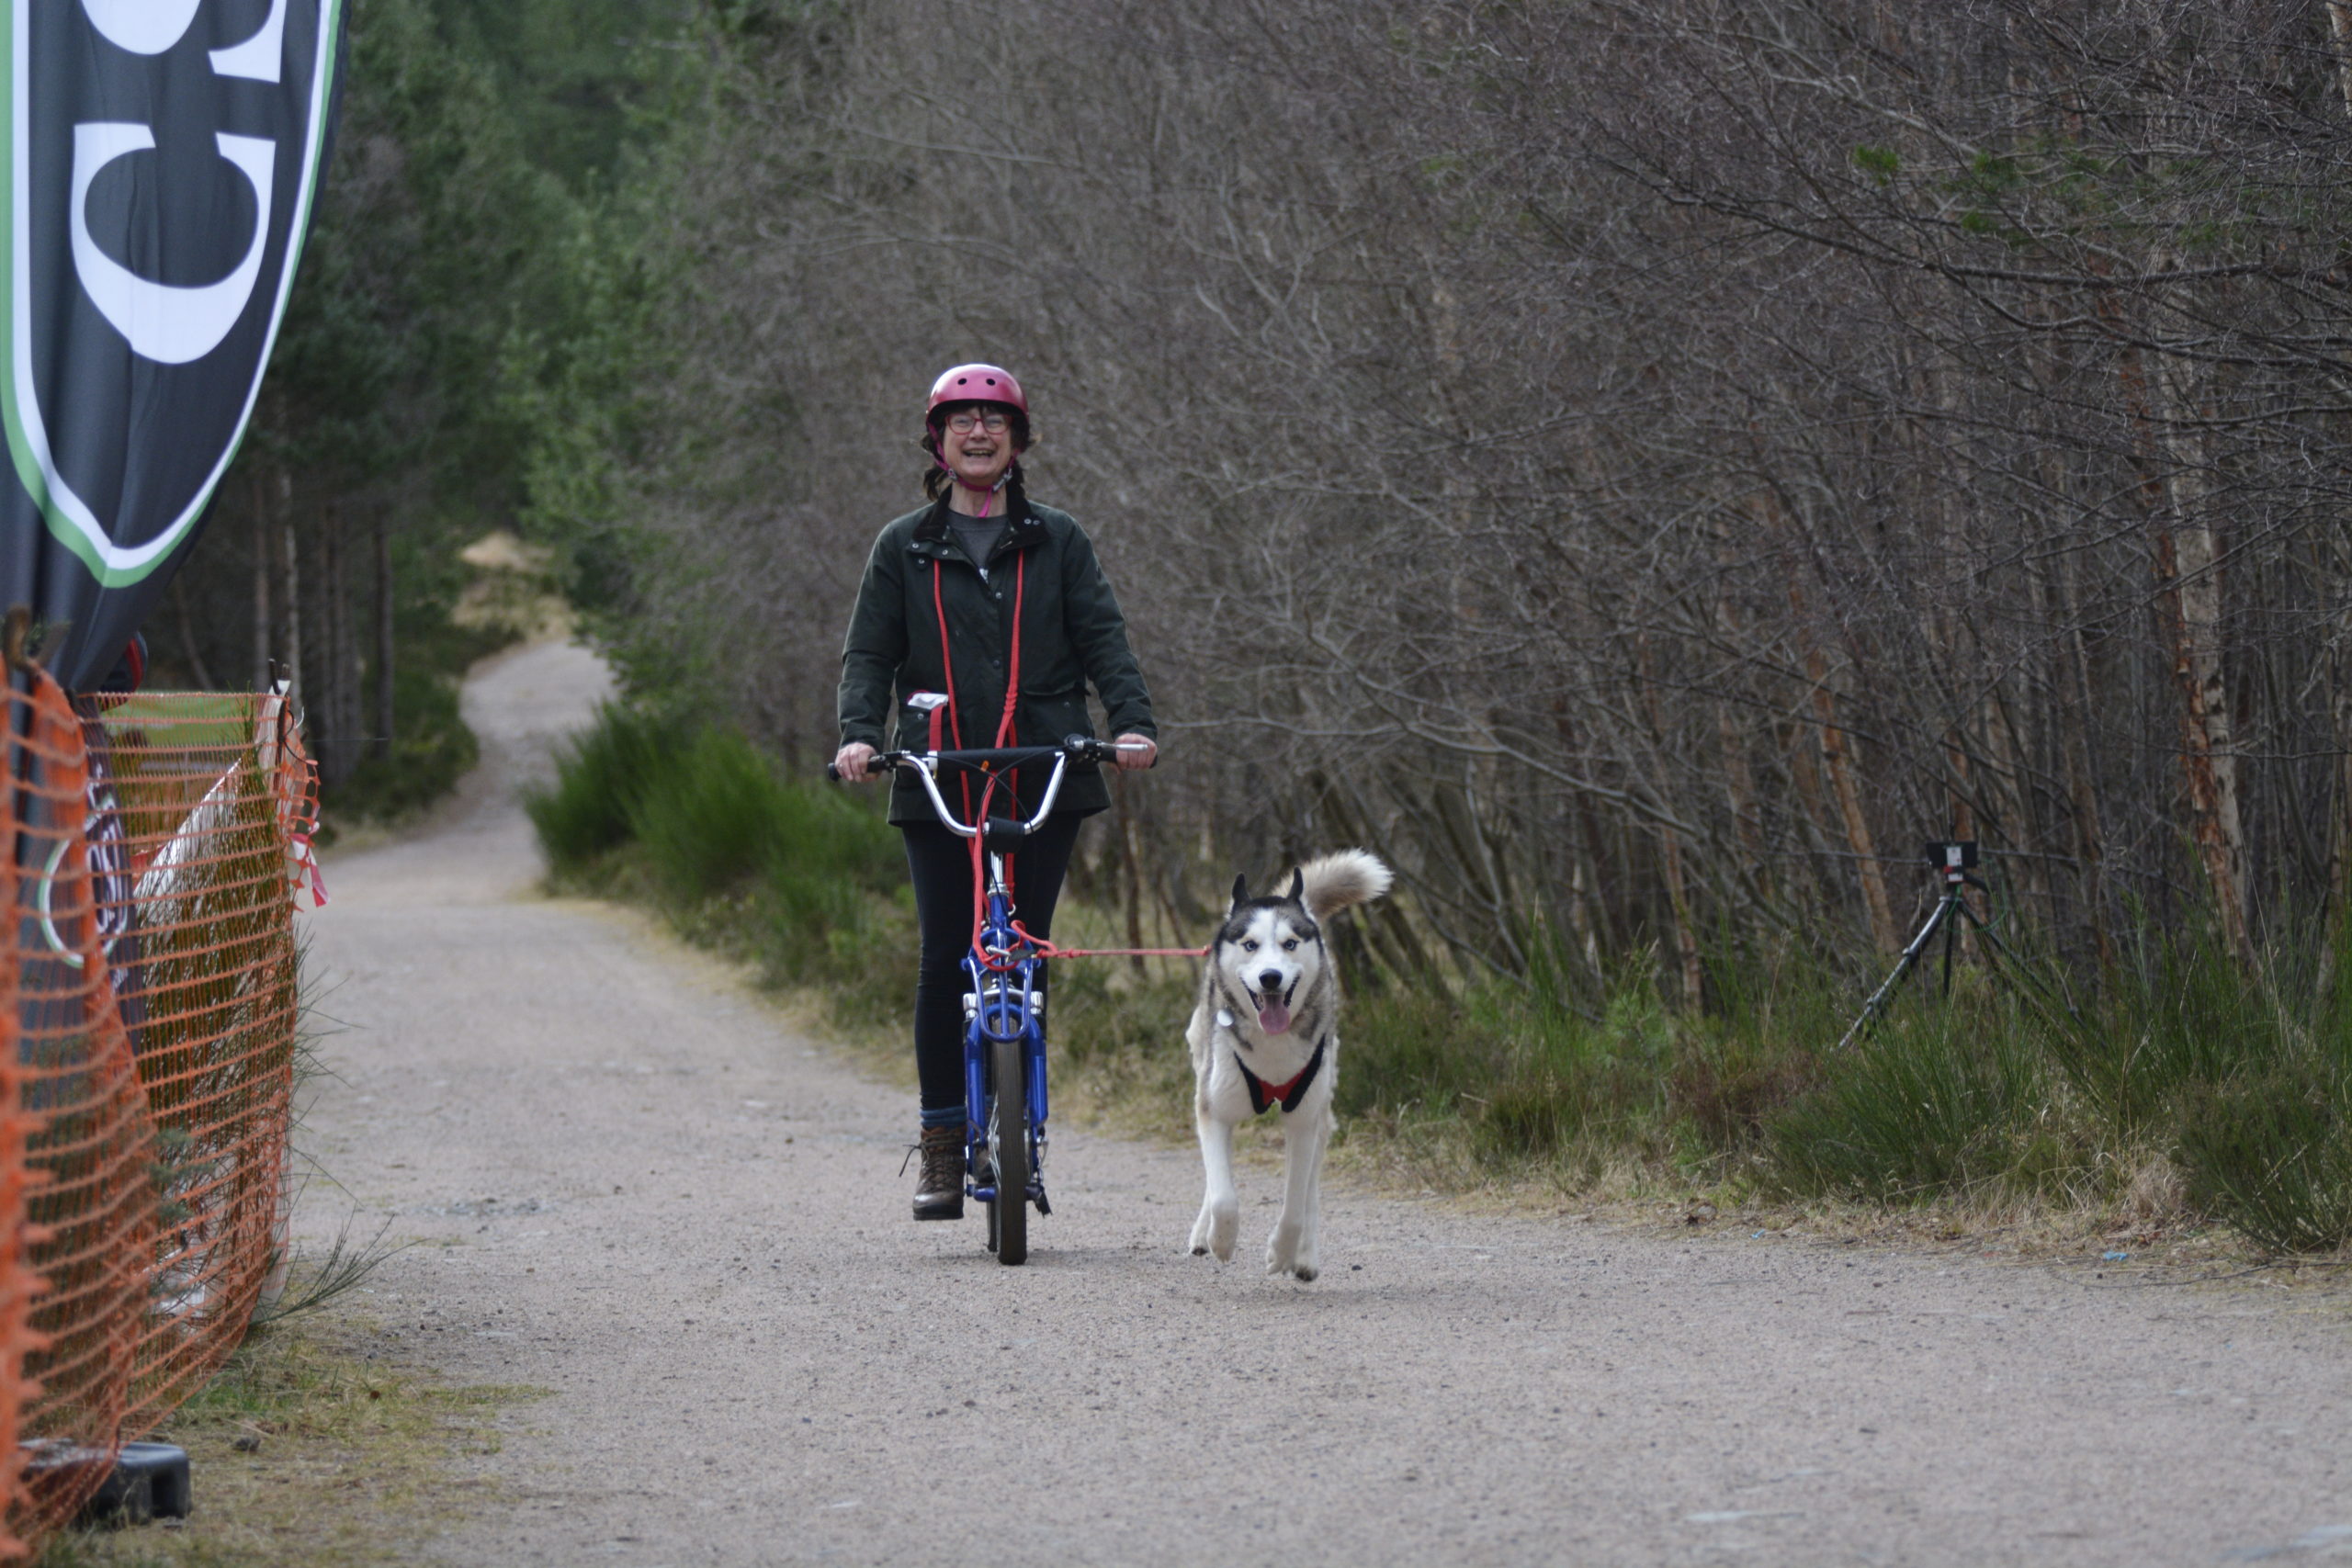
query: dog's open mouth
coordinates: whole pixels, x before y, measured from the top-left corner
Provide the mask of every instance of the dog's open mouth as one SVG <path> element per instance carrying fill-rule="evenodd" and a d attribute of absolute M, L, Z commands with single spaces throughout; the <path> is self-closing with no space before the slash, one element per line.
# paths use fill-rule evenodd
<path fill-rule="evenodd" d="M 1261 1032 L 1269 1035 L 1282 1034 L 1288 1032 L 1292 1023 L 1292 1013 L 1282 998 L 1271 993 L 1261 998 L 1252 993 Z"/>

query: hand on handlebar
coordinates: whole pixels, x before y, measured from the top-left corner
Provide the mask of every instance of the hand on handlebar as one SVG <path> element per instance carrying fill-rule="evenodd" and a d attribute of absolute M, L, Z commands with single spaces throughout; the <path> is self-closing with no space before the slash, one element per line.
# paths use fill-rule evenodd
<path fill-rule="evenodd" d="M 1122 771 L 1140 771 L 1152 767 L 1157 761 L 1157 744 L 1149 739 L 1135 733 L 1126 733 L 1119 736 L 1114 743 L 1116 748 L 1114 763 Z"/>
<path fill-rule="evenodd" d="M 869 764 L 877 752 L 872 745 L 857 742 L 842 746 L 834 759 L 831 771 L 835 777 L 844 782 L 858 783 L 874 782 L 879 775 L 869 772 Z"/>

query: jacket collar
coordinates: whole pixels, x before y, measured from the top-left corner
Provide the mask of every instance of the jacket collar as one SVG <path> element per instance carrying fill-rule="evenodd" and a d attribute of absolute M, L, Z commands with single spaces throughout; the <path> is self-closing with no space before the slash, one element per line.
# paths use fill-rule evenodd
<path fill-rule="evenodd" d="M 911 554 L 934 558 L 962 558 L 960 546 L 952 543 L 948 519 L 951 514 L 949 496 L 942 495 L 918 522 L 909 547 Z M 1048 530 L 1033 510 L 1025 509 L 1022 515 L 1014 519 L 994 554 L 999 557 L 1013 551 L 1033 547 L 1045 540 Z"/>

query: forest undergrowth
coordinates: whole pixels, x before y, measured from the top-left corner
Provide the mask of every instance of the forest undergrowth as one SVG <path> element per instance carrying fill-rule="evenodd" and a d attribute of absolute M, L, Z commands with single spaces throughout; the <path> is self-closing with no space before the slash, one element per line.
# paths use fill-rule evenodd
<path fill-rule="evenodd" d="M 1829 967 L 1803 953 L 1721 948 L 1708 953 L 1706 1006 L 1670 1005 L 1655 965 L 1623 964 L 1597 1006 L 1496 976 L 1396 974 L 1359 955 L 1351 964 L 1337 1158 L 1395 1187 L 1685 1223 L 1895 1231 L 1956 1240 L 2005 1236 L 2027 1249 L 2304 1258 L 2340 1251 L 2352 1237 L 2352 1037 L 2342 987 L 2327 993 L 2315 950 L 2280 944 L 2249 977 L 2211 935 L 2149 932 L 2090 991 L 2028 961 L 2010 981 L 1964 958 L 1946 996 L 1933 971 L 1916 978 L 1865 1039 L 1838 1051 L 1876 958 Z M 789 781 L 740 733 L 614 706 L 574 745 L 529 807 L 560 887 L 655 906 L 688 938 L 752 964 L 766 986 L 811 998 L 830 1029 L 882 1062 L 902 1055 L 916 940 L 898 837 L 870 795 Z M 1085 1119 L 1171 1141 L 1190 1138 L 1190 1072 L 1182 1041 L 1194 981 L 1189 962 L 1078 960 L 1055 971 L 1056 1101 Z M 1066 897 L 1058 933 L 1067 943 L 1116 944 L 1117 914 Z"/>

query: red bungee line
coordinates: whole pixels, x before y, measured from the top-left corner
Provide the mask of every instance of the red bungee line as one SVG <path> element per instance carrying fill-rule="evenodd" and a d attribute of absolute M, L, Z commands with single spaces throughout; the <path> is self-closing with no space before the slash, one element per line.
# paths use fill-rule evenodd
<path fill-rule="evenodd" d="M 1021 666 L 1021 632 L 1025 594 L 1025 552 L 1016 558 L 1016 592 L 1006 700 L 993 745 L 1001 749 L 1012 745 Z M 1046 959 L 1117 956 L 1205 958 L 1208 948 L 1066 949 L 1028 932 L 1017 919 L 1011 922 L 1012 930 Z M 942 562 L 933 559 L 934 606 L 938 622 L 951 732 L 958 750 L 962 749 L 941 580 Z M 983 964 L 992 970 L 1012 968 L 1018 961 L 990 963 L 979 943 L 985 928 L 985 895 L 983 886 L 984 840 L 977 837 L 970 840 L 974 895 L 974 912 L 971 946 L 983 952 Z M 978 818 L 973 818 L 968 769 L 961 780 L 967 825 L 985 825 L 987 809 L 1000 776 L 992 770 L 987 773 Z M 995 492 L 994 488 L 983 493 L 981 518 L 987 517 Z M 1007 857 L 1007 893 L 1012 892 L 1013 864 Z M 949 468 L 950 478 L 959 484 L 963 480 Z"/>
<path fill-rule="evenodd" d="M 1202 959 L 1208 955 L 1210 948 L 1141 948 L 1079 949 L 1062 948 L 1046 939 L 1034 936 L 1015 919 L 1012 929 L 1038 950 L 1040 955 L 1048 959 L 1123 956 L 1158 956 Z"/>
<path fill-rule="evenodd" d="M 1021 629 L 1025 600 L 1025 551 L 1016 556 L 1016 592 L 1005 702 L 992 746 L 1001 749 L 1012 744 L 1021 669 Z M 957 750 L 962 746 L 942 583 L 943 562 L 933 559 L 934 606 L 940 633 L 943 671 L 946 682 L 951 729 Z M 984 839 L 977 836 L 969 840 L 972 869 L 973 900 L 972 946 L 978 950 L 985 925 L 985 895 L 983 884 Z M 993 768 L 987 772 L 977 817 L 974 813 L 967 769 L 960 781 L 967 825 L 985 827 L 989 804 L 1001 776 Z M 1009 858 L 1006 872 L 1008 896 L 1012 890 L 1013 868 Z"/>

